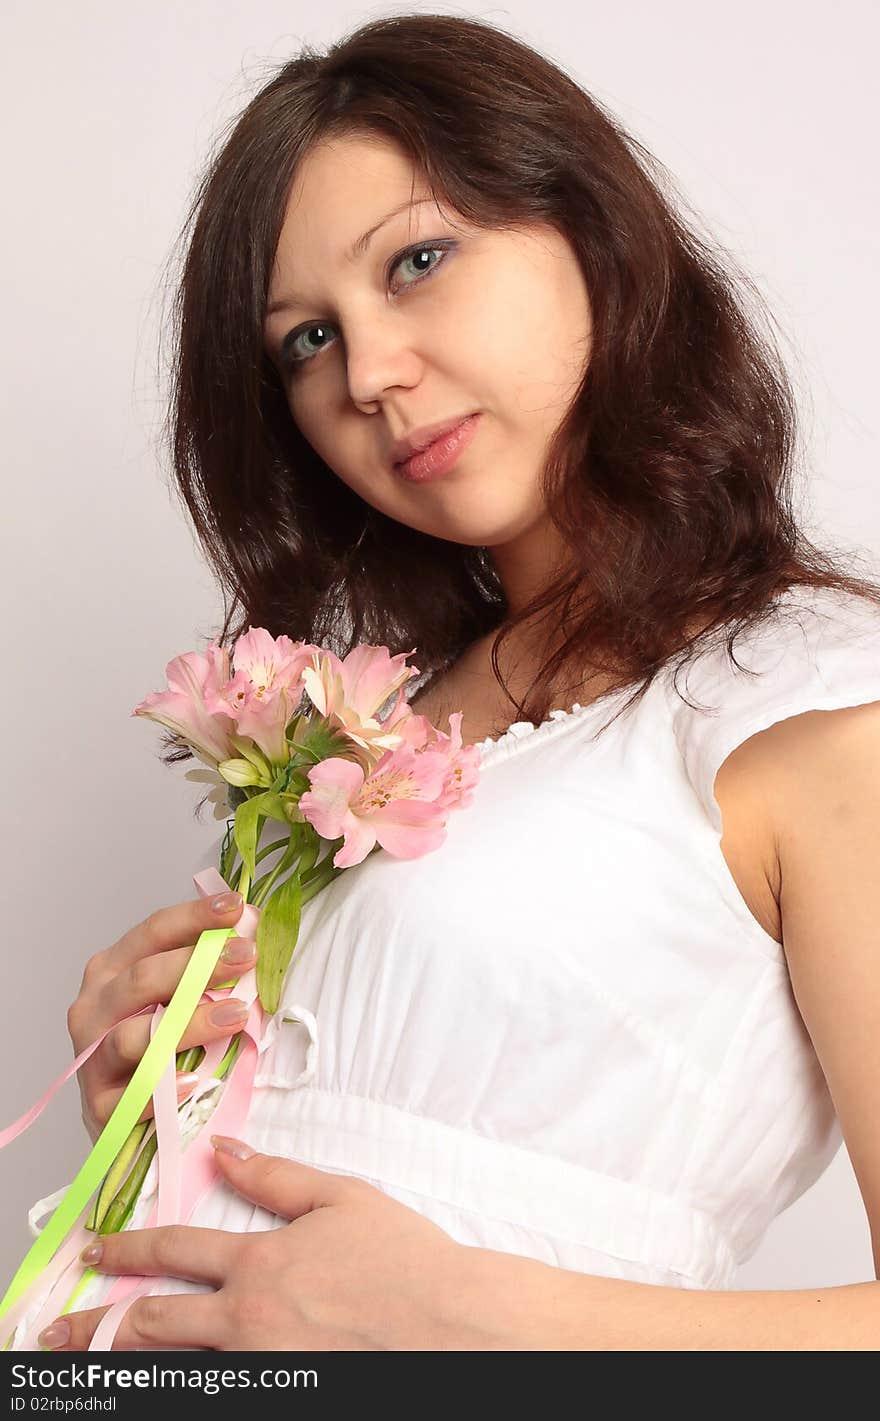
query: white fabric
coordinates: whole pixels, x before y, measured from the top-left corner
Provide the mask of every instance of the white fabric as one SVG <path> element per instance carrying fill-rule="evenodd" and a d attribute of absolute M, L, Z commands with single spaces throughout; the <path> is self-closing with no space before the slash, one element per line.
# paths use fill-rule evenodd
<path fill-rule="evenodd" d="M 880 611 L 843 594 L 796 590 L 781 597 L 770 624 L 733 643 L 738 663 L 763 673 L 753 678 L 731 666 L 722 640 L 677 677 L 682 691 L 709 713 L 685 704 L 664 672 L 637 705 L 592 739 L 630 693 L 554 714 L 540 727 L 517 723 L 496 741 L 483 742 L 483 771 L 470 808 L 450 813 L 443 848 L 415 861 L 373 854 L 307 904 L 279 1012 L 284 1021 L 260 1061 L 246 1137 L 253 1146 L 339 1173 L 359 1175 L 442 1226 L 456 1240 L 599 1275 L 685 1288 L 726 1288 L 774 1218 L 822 1175 L 842 1141 L 833 1105 L 791 989 L 783 948 L 750 915 L 720 850 L 721 816 L 713 791 L 716 770 L 736 745 L 772 723 L 798 713 L 880 700 Z M 245 1231 L 286 1223 L 224 1187 L 197 1211 L 193 1224 Z M 108 1284 L 98 1279 L 80 1305 L 97 1306 Z M 162 1291 L 206 1291 L 199 1283 L 168 1280 Z"/>

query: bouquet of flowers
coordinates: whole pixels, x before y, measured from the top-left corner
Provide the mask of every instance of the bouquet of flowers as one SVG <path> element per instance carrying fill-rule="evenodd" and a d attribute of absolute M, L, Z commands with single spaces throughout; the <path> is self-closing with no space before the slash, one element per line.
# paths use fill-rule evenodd
<path fill-rule="evenodd" d="M 401 859 L 420 857 L 443 844 L 449 811 L 470 805 L 479 770 L 479 747 L 461 744 L 461 712 L 450 715 L 448 736 L 409 708 L 402 687 L 420 671 L 383 647 L 360 644 L 341 660 L 331 651 L 252 627 L 235 644 L 232 656 L 212 640 L 206 653 L 188 652 L 166 666 L 167 690 L 150 694 L 131 711 L 167 727 L 206 767 L 187 776 L 209 784 L 217 817 L 229 817 L 218 868 L 193 876 L 200 894 L 238 890 L 245 906 L 237 926 L 203 932 L 169 1006 L 153 1005 L 149 1046 L 87 1160 L 24 1259 L 0 1304 L 0 1337 L 5 1351 L 40 1288 L 50 1290 L 18 1349 L 30 1350 L 47 1319 L 71 1309 L 93 1273 L 78 1258 L 90 1235 L 124 1229 L 151 1173 L 158 1179 L 157 1200 L 146 1226 L 186 1222 L 217 1176 L 203 1124 L 235 1134 L 247 1116 L 257 1054 L 276 1022 L 282 985 L 297 943 L 303 906 L 341 873 L 380 848 Z M 246 1023 L 227 1039 L 180 1053 L 176 1048 L 198 1002 L 231 991 L 250 1008 Z M 257 968 L 216 990 L 206 988 L 224 943 L 232 931 L 257 938 Z M 160 1280 L 120 1278 L 108 1296 L 113 1303 L 92 1340 L 92 1349 L 107 1350 L 128 1306 Z M 88 1046 L 30 1110 L 0 1133 L 0 1148 L 30 1126 L 60 1087 L 101 1043 L 103 1036 Z M 197 1073 L 199 1082 L 180 1106 L 175 1085 L 177 1070 Z M 152 1095 L 155 1116 L 138 1121 Z M 258 866 L 275 853 L 275 865 L 258 875 Z M 394 704 L 382 721 L 376 717 L 396 693 Z M 275 838 L 260 842 L 269 823 Z"/>

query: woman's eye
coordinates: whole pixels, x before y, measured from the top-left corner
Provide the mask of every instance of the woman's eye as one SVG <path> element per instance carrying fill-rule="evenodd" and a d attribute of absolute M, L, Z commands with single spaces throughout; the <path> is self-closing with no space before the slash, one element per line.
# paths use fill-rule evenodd
<path fill-rule="evenodd" d="M 281 364 L 292 371 L 310 361 L 326 347 L 326 332 L 333 329 L 324 323 L 313 323 L 293 332 L 285 338 L 280 351 Z M 403 289 L 411 288 L 432 275 L 441 264 L 448 251 L 455 243 L 451 241 L 435 244 L 421 244 L 411 247 L 395 259 L 388 270 L 392 272 L 413 262 L 415 273 L 414 278 L 403 283 Z M 425 254 L 439 257 L 434 262 L 419 266 L 418 262 Z M 311 343 L 316 338 L 320 343 L 316 345 Z"/>

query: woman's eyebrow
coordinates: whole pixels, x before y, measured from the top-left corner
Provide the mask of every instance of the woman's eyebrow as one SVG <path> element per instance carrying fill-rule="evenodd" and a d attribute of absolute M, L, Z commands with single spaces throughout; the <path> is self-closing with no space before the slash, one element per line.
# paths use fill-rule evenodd
<path fill-rule="evenodd" d="M 387 213 L 372 227 L 356 240 L 343 256 L 349 264 L 367 250 L 371 239 L 379 229 L 400 213 L 408 209 L 433 201 L 432 197 L 426 196 L 419 199 L 405 201 Z M 266 313 L 267 318 L 279 311 L 307 304 L 297 293 L 291 292 L 284 297 L 271 303 L 267 308 Z"/>

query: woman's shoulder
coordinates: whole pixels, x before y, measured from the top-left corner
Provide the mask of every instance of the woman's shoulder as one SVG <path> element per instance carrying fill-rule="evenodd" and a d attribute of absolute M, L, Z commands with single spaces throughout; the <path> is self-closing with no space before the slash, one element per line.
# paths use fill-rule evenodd
<path fill-rule="evenodd" d="M 724 640 L 712 640 L 708 651 L 695 659 L 686 687 L 688 696 L 697 700 L 696 708 L 677 698 L 672 720 L 689 777 L 716 831 L 731 874 L 753 915 L 776 941 L 783 940 L 780 899 L 782 885 L 781 840 L 786 831 L 792 776 L 815 735 L 835 734 L 826 712 L 837 711 L 844 720 L 854 707 L 880 700 L 880 608 L 869 600 L 838 589 L 786 588 L 775 600 L 768 616 L 733 641 L 733 660 Z"/>
<path fill-rule="evenodd" d="M 796 717 L 880 701 L 880 608 L 868 599 L 834 589 L 796 587 L 788 590 L 777 598 L 768 616 L 737 635 L 729 648 L 722 639 L 712 639 L 706 650 L 697 655 L 674 685 L 673 729 L 689 776 L 716 830 L 721 830 L 721 816 L 715 793 L 716 776 L 736 750 L 736 759 L 720 783 L 744 777 L 766 783 L 783 742 L 801 734 L 799 727 L 783 728 Z M 755 737 L 769 731 L 759 745 L 740 749 Z"/>

